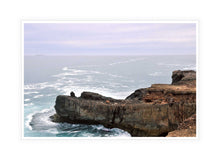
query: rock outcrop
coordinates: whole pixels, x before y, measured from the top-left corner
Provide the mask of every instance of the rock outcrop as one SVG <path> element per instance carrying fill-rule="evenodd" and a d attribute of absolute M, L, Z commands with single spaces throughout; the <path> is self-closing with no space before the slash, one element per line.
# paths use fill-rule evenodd
<path fill-rule="evenodd" d="M 184 85 L 194 87 L 196 86 L 196 72 L 192 70 L 187 70 L 183 71 L 179 70 L 177 70 L 173 72 L 172 77 L 172 84 L 175 85 Z"/>
<path fill-rule="evenodd" d="M 72 123 L 95 124 L 101 124 L 109 128 L 119 128 L 128 131 L 133 136 L 165 136 L 170 132 L 178 129 L 179 124 L 191 116 L 196 113 L 196 77 L 195 71 L 174 71 L 172 76 L 173 80 L 172 85 L 166 84 L 154 84 L 148 88 L 138 89 L 124 100 L 113 99 L 109 97 L 105 97 L 99 94 L 90 92 L 83 92 L 80 97 L 67 96 L 63 95 L 57 96 L 55 108 L 56 114 L 50 118 L 55 122 L 67 122 Z"/>
<path fill-rule="evenodd" d="M 71 97 L 75 97 L 75 93 L 73 92 L 71 92 L 70 95 Z"/>
<path fill-rule="evenodd" d="M 178 126 L 177 130 L 172 131 L 168 133 L 167 137 L 196 137 L 196 114 L 193 114 L 192 116 L 186 119 L 181 123 Z"/>

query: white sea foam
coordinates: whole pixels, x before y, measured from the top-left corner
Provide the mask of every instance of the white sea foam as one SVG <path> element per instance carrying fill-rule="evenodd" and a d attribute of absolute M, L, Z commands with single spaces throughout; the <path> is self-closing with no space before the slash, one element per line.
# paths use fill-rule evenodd
<path fill-rule="evenodd" d="M 25 107 L 29 106 L 33 106 L 35 104 L 33 103 L 28 103 L 24 104 Z"/>
<path fill-rule="evenodd" d="M 107 128 L 106 128 L 102 125 L 90 125 L 95 129 L 101 131 L 113 132 L 115 134 L 111 135 L 110 133 L 110 135 L 108 134 L 104 136 L 117 137 L 131 137 L 131 135 L 127 132 L 117 128 L 111 128 L 113 129 Z"/>
<path fill-rule="evenodd" d="M 57 94 L 48 94 L 44 96 L 50 97 L 48 96 L 55 96 Z"/>
<path fill-rule="evenodd" d="M 100 72 L 96 71 L 81 70 L 66 68 L 68 67 L 64 67 L 63 70 L 67 72 L 59 73 L 61 74 L 52 75 L 52 77 L 56 77 L 61 78 L 68 76 L 76 76 L 80 75 L 95 74 L 102 74 Z"/>
<path fill-rule="evenodd" d="M 98 93 L 105 96 L 119 99 L 122 99 L 128 96 L 131 92 L 126 91 L 124 92 L 115 92 L 115 91 L 104 86 L 98 87 L 88 86 L 90 85 L 84 86 L 70 85 L 68 85 L 64 86 L 60 88 L 55 88 L 60 92 L 62 92 L 62 94 L 67 95 L 69 95 L 72 90 L 78 98 L 80 96 L 82 92 L 86 91 Z M 128 86 L 123 86 L 126 87 Z M 114 86 L 116 86 L 115 84 Z"/>
<path fill-rule="evenodd" d="M 63 67 L 62 70 L 67 71 L 65 70 L 70 70 L 78 68 L 83 68 L 92 67 L 96 67 L 101 65 L 78 65 L 76 66 L 72 67 L 74 66 Z"/>
<path fill-rule="evenodd" d="M 100 84 L 96 79 L 96 83 L 100 85 L 96 85 L 92 83 L 92 85 L 89 83 L 94 81 L 95 74 L 103 74 L 107 77 L 119 78 L 118 77 L 122 78 L 122 76 L 117 75 L 109 73 L 102 73 L 98 71 L 78 70 L 73 68 L 67 67 L 65 67 L 61 69 L 65 72 L 55 75 L 52 76 L 57 78 L 58 79 L 54 82 L 48 82 L 40 83 L 25 85 L 25 89 L 29 90 L 32 89 L 43 89 L 52 88 L 58 91 L 62 94 L 68 95 L 73 90 L 76 96 L 80 96 L 83 91 L 89 91 L 94 92 L 107 96 L 115 98 L 124 98 L 128 95 L 127 93 L 129 92 L 114 92 L 114 88 L 128 88 L 128 86 L 123 85 L 120 83 L 112 82 L 112 80 L 110 84 L 109 80 L 105 81 L 100 81 Z M 34 95 L 33 97 L 34 99 L 39 98 L 45 96 L 41 94 L 39 95 Z M 75 75 L 83 75 L 84 73 L 85 77 L 86 78 L 77 78 L 77 76 L 72 76 Z M 29 92 L 29 94 L 34 93 L 40 93 L 35 91 L 33 92 Z"/>
<path fill-rule="evenodd" d="M 36 91 L 30 92 L 26 92 L 26 91 L 23 93 L 28 95 L 29 94 L 35 94 L 40 93 Z"/>
<path fill-rule="evenodd" d="M 112 131 L 117 132 L 113 135 L 110 135 L 110 137 L 131 137 L 131 135 L 127 132 L 117 128 L 113 128 Z"/>
<path fill-rule="evenodd" d="M 183 66 L 182 70 L 196 70 L 196 65 L 192 65 L 194 64 L 190 65 L 187 65 Z"/>
<path fill-rule="evenodd" d="M 65 71 L 68 70 L 68 67 L 64 67 L 64 68 L 61 69 Z"/>
<path fill-rule="evenodd" d="M 27 117 L 26 126 L 27 127 L 31 130 L 49 130 L 54 129 L 54 128 L 57 124 L 51 121 L 49 117 L 55 113 L 54 109 L 50 108 L 51 109 L 43 109 L 42 111 L 36 112 L 33 113 L 28 115 Z"/>
<path fill-rule="evenodd" d="M 34 113 L 32 113 L 27 116 L 27 120 L 25 124 L 26 127 L 30 130 L 32 130 L 32 128 L 30 124 L 30 123 L 32 119 L 32 115 L 33 117 Z"/>
<path fill-rule="evenodd" d="M 58 134 L 60 132 L 56 129 L 58 128 L 52 128 L 45 131 L 53 134 Z"/>
<path fill-rule="evenodd" d="M 30 101 L 30 99 L 24 99 L 25 102 Z"/>
<path fill-rule="evenodd" d="M 27 120 L 25 124 L 25 126 L 31 130 L 33 130 L 41 132 L 47 132 L 51 134 L 63 134 L 73 136 L 73 135 L 83 137 L 90 137 L 99 136 L 99 134 L 102 134 L 102 136 L 109 136 L 113 137 L 117 136 L 124 137 L 129 137 L 130 135 L 129 133 L 120 129 L 116 128 L 111 129 L 107 128 L 106 128 L 102 125 L 82 125 L 78 124 L 62 123 L 55 123 L 51 121 L 49 117 L 55 113 L 56 112 L 52 109 L 44 109 L 44 110 L 30 114 L 27 116 Z M 96 130 L 96 132 L 90 132 L 93 130 Z M 102 133 L 105 132 L 106 132 L 106 134 Z M 90 130 L 92 130 L 91 131 L 87 131 Z M 97 134 L 98 132 L 98 136 Z"/>
<path fill-rule="evenodd" d="M 67 72 L 63 72 L 65 73 L 56 74 L 58 75 L 54 75 L 51 77 L 62 77 L 69 76 L 78 75 L 73 73 Z"/>
<path fill-rule="evenodd" d="M 32 98 L 37 98 L 45 96 L 43 95 L 37 95 Z"/>
<path fill-rule="evenodd" d="M 48 82 L 44 82 L 42 83 L 28 84 L 24 86 L 25 91 L 26 90 L 29 90 L 42 89 L 46 88 L 48 86 Z M 34 92 L 35 92 L 35 91 L 34 90 Z"/>
<path fill-rule="evenodd" d="M 52 82 L 48 83 L 48 82 L 41 83 L 31 84 L 25 85 L 24 90 L 25 88 L 24 94 L 26 95 L 33 94 L 37 94 L 41 91 L 34 91 L 36 90 L 40 90 L 48 88 L 55 88 L 59 87 L 63 85 L 63 83 L 60 83 L 58 80 L 57 82 L 53 83 L 55 82 L 50 83 Z M 36 95 L 32 98 L 38 98 L 44 96 L 42 95 Z M 33 91 L 28 91 L 30 90 L 35 90 Z"/>
<path fill-rule="evenodd" d="M 87 75 L 84 79 L 80 78 L 77 78 L 69 77 L 65 79 L 59 78 L 57 80 L 53 86 L 53 88 L 60 92 L 61 92 L 61 94 L 69 95 L 72 90 L 74 92 L 76 96 L 80 96 L 83 91 L 87 91 L 94 92 L 101 94 L 105 96 L 109 96 L 115 98 L 124 98 L 126 97 L 128 92 L 116 92 L 115 93 L 114 88 L 128 88 L 128 86 L 124 85 L 120 84 L 122 83 L 111 82 L 111 84 L 108 80 L 106 81 L 100 81 L 100 84 L 96 79 L 96 84 L 98 85 L 91 84 L 89 83 L 94 81 L 94 76 L 92 75 Z M 106 74 L 111 77 L 111 76 L 115 76 L 116 77 L 118 75 L 113 75 L 106 73 L 100 73 L 102 74 Z"/>

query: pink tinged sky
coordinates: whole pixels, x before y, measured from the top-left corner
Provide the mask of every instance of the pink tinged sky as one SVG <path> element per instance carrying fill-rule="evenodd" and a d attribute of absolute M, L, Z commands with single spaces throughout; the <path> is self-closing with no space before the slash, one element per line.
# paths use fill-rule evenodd
<path fill-rule="evenodd" d="M 178 55 L 196 55 L 196 23 L 24 23 L 24 54 L 27 55 L 171 55 L 169 54 Z"/>

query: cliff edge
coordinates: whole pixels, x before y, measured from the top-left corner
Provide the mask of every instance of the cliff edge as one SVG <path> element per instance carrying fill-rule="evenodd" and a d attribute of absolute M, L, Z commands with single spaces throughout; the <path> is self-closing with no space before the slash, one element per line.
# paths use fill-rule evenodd
<path fill-rule="evenodd" d="M 193 115 L 196 114 L 196 72 L 191 70 L 183 71 L 178 70 L 173 72 L 172 77 L 172 84 L 153 84 L 152 87 L 139 89 L 123 100 L 103 96 L 97 93 L 87 92 L 83 92 L 80 97 L 76 97 L 73 93 L 69 96 L 61 95 L 57 96 L 55 106 L 56 114 L 50 118 L 55 122 L 81 123 L 86 124 L 101 124 L 109 128 L 119 128 L 129 132 L 133 136 L 143 136 L 148 137 L 163 136 L 167 136 L 169 132 L 179 129 L 180 124 Z"/>

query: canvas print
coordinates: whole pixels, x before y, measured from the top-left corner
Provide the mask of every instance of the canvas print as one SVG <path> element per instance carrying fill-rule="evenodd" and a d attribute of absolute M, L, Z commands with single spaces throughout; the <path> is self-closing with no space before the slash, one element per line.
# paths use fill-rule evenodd
<path fill-rule="evenodd" d="M 165 137 L 196 137 L 196 78 L 197 26 L 197 22 L 149 22 L 145 21 L 129 22 L 115 22 L 111 21 L 89 22 L 84 21 L 76 22 L 72 21 L 68 22 L 27 22 L 23 22 L 23 58 L 24 62 L 23 67 L 24 78 L 23 93 L 23 137 L 73 137 Z"/>

